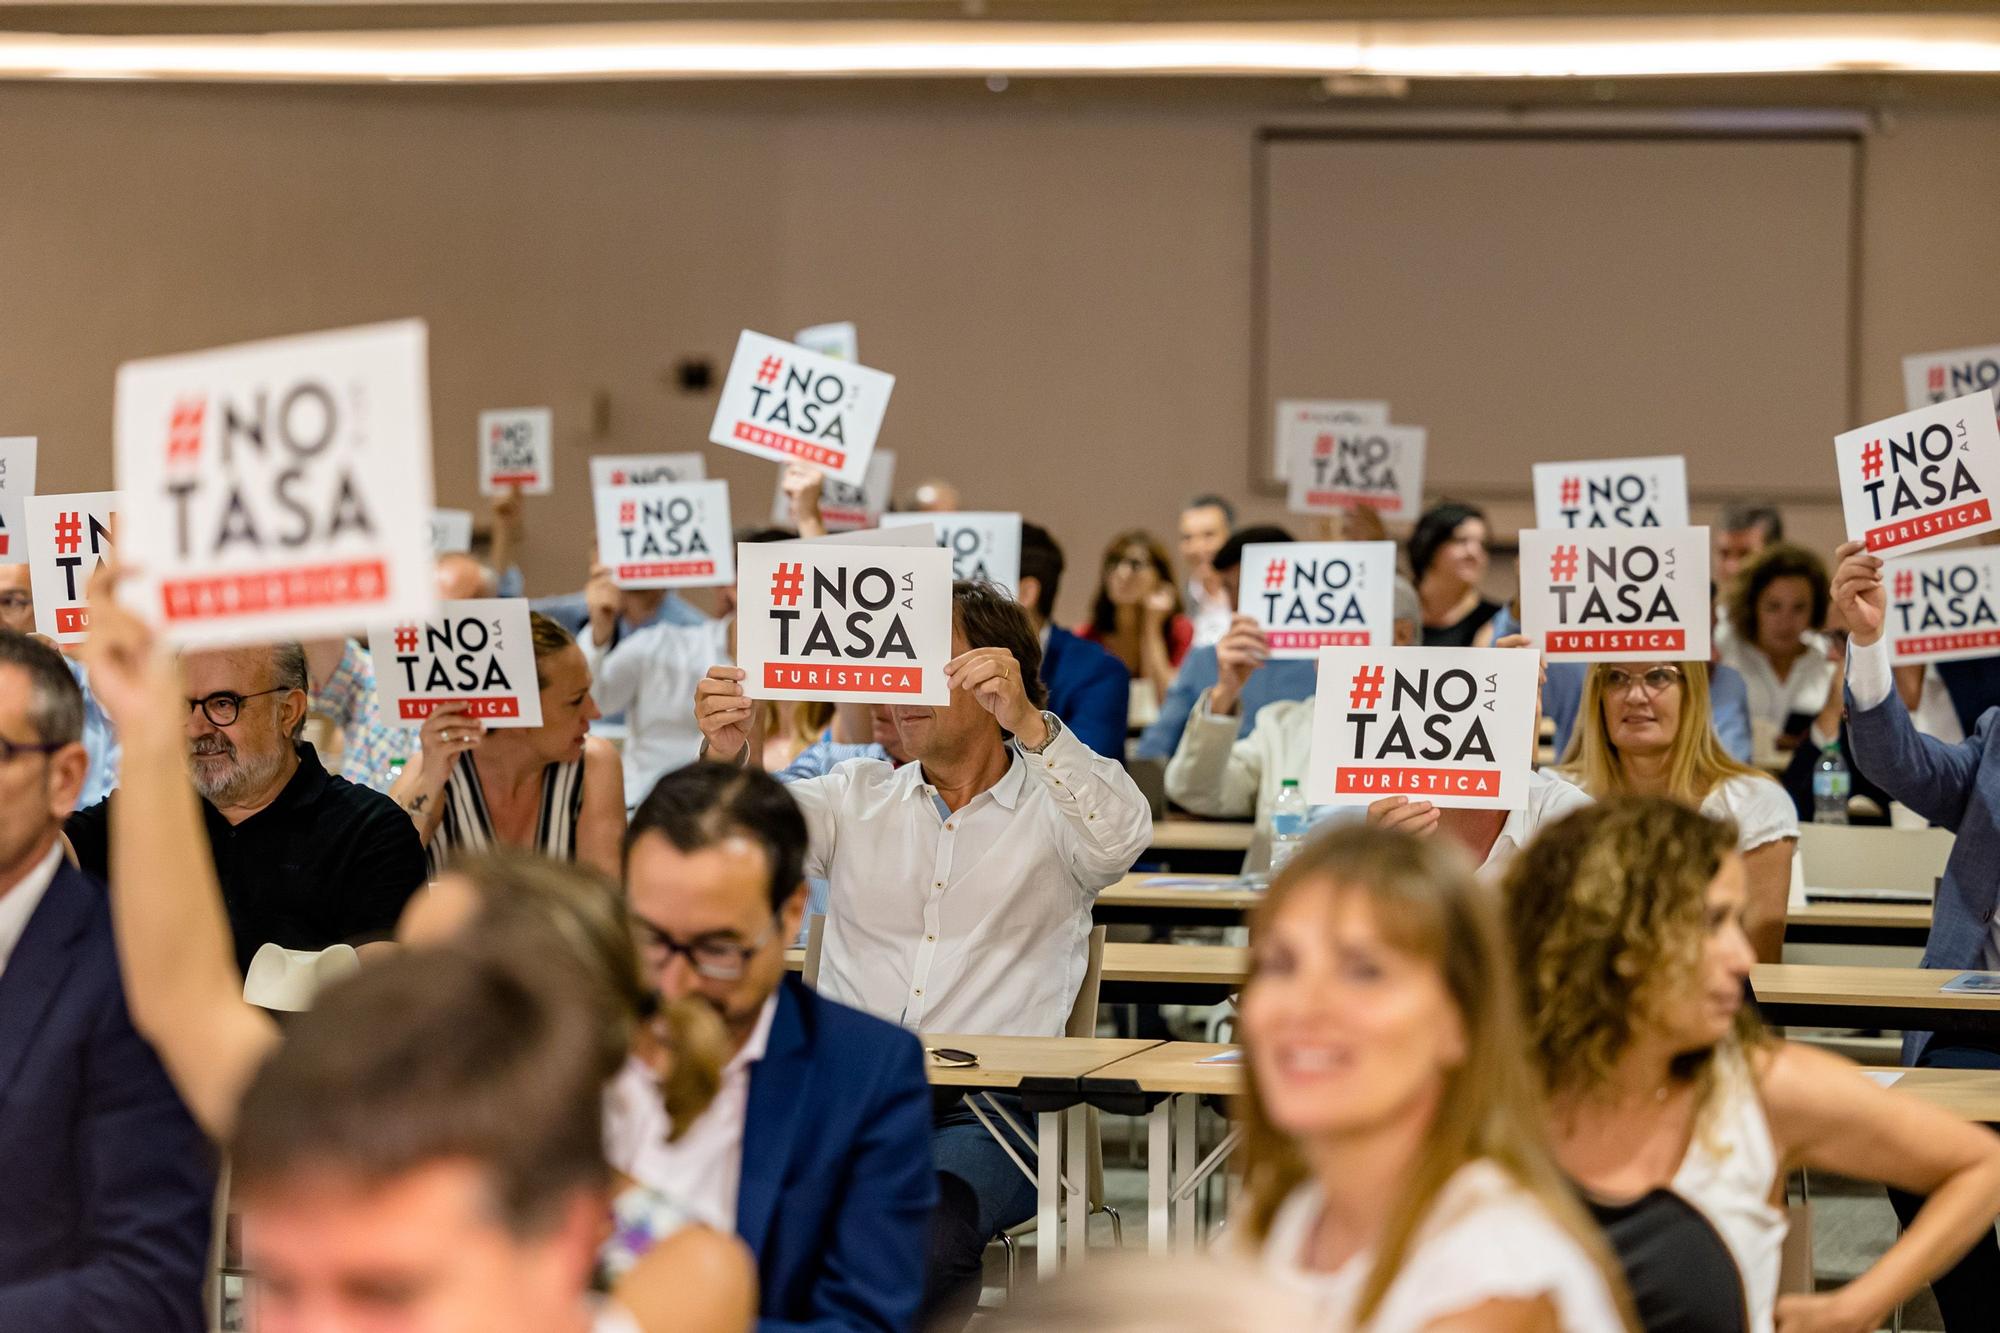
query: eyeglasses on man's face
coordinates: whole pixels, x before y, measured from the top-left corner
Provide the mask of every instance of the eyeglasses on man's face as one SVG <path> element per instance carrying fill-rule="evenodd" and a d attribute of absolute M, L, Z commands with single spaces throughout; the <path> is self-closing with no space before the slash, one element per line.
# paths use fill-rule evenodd
<path fill-rule="evenodd" d="M 729 982 L 740 980 L 747 969 L 748 962 L 769 943 L 781 919 L 775 914 L 756 938 L 746 945 L 739 943 L 733 935 L 706 935 L 690 943 L 682 943 L 635 913 L 630 919 L 642 961 L 648 971 L 656 975 L 665 971 L 676 955 L 684 956 L 698 976 L 711 980 Z"/>
<path fill-rule="evenodd" d="M 1641 686 L 1650 695 L 1659 695 L 1681 684 L 1684 676 L 1678 668 L 1669 666 L 1655 666 L 1643 672 L 1636 672 L 1614 667 L 1604 670 L 1601 678 L 1604 691 L 1609 694 L 1624 694 Z"/>
<path fill-rule="evenodd" d="M 289 692 L 290 686 L 282 686 L 249 694 L 221 691 L 187 701 L 190 711 L 198 708 L 212 725 L 219 728 L 229 727 L 239 720 L 242 704 L 247 700 L 273 694 Z"/>

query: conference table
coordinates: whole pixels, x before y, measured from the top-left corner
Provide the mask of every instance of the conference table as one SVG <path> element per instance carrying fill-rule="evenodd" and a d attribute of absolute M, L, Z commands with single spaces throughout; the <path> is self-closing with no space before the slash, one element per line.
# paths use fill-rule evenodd
<path fill-rule="evenodd" d="M 1179 871 L 1210 873 L 1233 873 L 1240 869 L 1244 855 L 1254 838 L 1255 826 L 1248 821 L 1216 821 L 1177 818 L 1154 822 L 1152 842 L 1141 860 Z"/>
<path fill-rule="evenodd" d="M 1147 1117 L 1148 1247 L 1155 1255 L 1171 1248 L 1190 1249 L 1197 1244 L 1196 1196 L 1203 1183 L 1223 1166 L 1240 1142 L 1240 1131 L 1235 1125 L 1205 1157 L 1198 1154 L 1197 1113 L 1203 1098 L 1238 1096 L 1242 1091 L 1244 1074 L 1237 1047 L 1172 1041 L 1153 1046 L 1082 1076 L 1080 1093 L 1089 1104 L 1110 1113 Z M 1941 1069 L 1871 1069 L 1869 1076 L 1976 1122 L 2000 1126 L 2000 1071 Z"/>

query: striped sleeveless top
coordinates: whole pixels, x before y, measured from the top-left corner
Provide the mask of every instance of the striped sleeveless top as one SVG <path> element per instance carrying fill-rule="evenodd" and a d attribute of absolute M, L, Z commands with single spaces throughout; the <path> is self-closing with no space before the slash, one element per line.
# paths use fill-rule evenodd
<path fill-rule="evenodd" d="M 490 850 L 498 845 L 476 767 L 468 757 L 455 766 L 443 793 L 443 814 L 427 848 L 430 877 L 435 878 L 456 853 Z M 583 794 L 583 759 L 548 765 L 543 769 L 540 806 L 532 850 L 555 860 L 571 863 L 575 858 L 576 832 Z"/>

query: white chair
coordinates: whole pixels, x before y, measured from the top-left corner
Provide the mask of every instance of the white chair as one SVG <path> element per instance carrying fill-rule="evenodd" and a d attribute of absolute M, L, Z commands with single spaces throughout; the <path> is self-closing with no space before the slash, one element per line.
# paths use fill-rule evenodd
<path fill-rule="evenodd" d="M 802 981 L 809 988 L 817 991 L 826 919 L 825 914 L 813 914 L 808 918 L 807 933 L 802 969 Z"/>

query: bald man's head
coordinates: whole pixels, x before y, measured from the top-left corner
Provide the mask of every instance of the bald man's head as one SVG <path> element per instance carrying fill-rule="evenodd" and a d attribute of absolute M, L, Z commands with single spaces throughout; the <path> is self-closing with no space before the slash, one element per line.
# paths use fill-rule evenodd
<path fill-rule="evenodd" d="M 477 560 L 463 553 L 450 553 L 437 557 L 436 573 L 439 596 L 445 600 L 465 600 L 497 597 L 498 581 L 493 572 Z"/>

